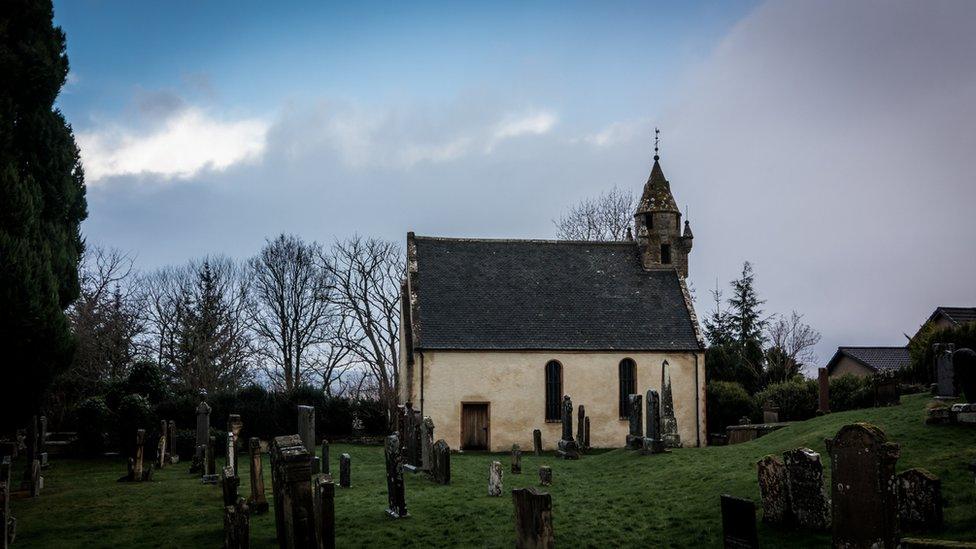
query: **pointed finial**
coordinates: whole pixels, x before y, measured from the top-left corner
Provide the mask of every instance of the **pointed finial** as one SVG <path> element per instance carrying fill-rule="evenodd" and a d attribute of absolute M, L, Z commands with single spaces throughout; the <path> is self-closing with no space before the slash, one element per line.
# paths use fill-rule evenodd
<path fill-rule="evenodd" d="M 654 150 L 655 154 L 654 156 L 654 160 L 657 161 L 659 160 L 659 136 L 660 130 L 655 126 L 654 133 L 655 131 Z"/>

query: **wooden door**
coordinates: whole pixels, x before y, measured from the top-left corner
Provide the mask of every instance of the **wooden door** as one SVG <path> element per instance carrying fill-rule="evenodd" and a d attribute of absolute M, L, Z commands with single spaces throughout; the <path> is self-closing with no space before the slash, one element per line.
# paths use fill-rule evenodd
<path fill-rule="evenodd" d="M 488 403 L 462 403 L 462 417 L 461 450 L 489 450 L 489 407 Z"/>

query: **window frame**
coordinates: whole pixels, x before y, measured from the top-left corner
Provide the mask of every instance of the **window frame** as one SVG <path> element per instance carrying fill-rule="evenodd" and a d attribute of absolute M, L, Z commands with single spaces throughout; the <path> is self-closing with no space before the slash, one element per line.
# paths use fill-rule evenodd
<path fill-rule="evenodd" d="M 544 369 L 544 418 L 547 423 L 562 421 L 561 412 L 561 405 L 563 394 L 563 366 L 560 361 L 553 359 L 546 362 Z M 549 387 L 554 383 L 550 381 L 550 366 L 555 366 L 555 393 Z M 554 410 L 554 417 L 550 417 L 550 410 Z M 550 402 L 551 398 L 554 402 Z"/>
<path fill-rule="evenodd" d="M 637 394 L 637 368 L 636 361 L 629 357 L 624 357 L 618 364 L 618 384 L 619 400 L 618 404 L 621 420 L 629 420 L 629 394 Z M 625 392 L 625 378 L 624 374 L 625 366 L 629 366 L 629 384 Z"/>

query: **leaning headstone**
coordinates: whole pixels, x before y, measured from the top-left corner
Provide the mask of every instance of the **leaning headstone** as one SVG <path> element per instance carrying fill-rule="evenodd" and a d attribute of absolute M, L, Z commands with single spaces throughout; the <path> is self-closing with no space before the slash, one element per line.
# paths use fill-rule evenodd
<path fill-rule="evenodd" d="M 534 453 L 537 457 L 542 455 L 542 441 L 541 430 L 535 429 L 533 432 L 533 445 Z"/>
<path fill-rule="evenodd" d="M 206 484 L 216 484 L 218 481 L 218 475 L 216 472 L 216 460 L 215 456 L 216 452 L 216 436 L 210 436 L 208 443 L 204 448 L 204 469 L 201 481 Z"/>
<path fill-rule="evenodd" d="M 758 480 L 763 510 L 763 521 L 769 523 L 781 523 L 788 522 L 791 518 L 791 510 L 787 480 L 786 466 L 776 455 L 767 455 L 761 460 L 757 462 Z"/>
<path fill-rule="evenodd" d="M 450 484 L 451 479 L 450 448 L 442 438 L 434 444 L 433 449 L 432 468 L 430 472 L 431 477 L 437 484 Z"/>
<path fill-rule="evenodd" d="M 564 394 L 561 407 L 562 431 L 562 437 L 557 444 L 557 456 L 566 459 L 574 460 L 579 458 L 579 450 L 577 442 L 573 439 L 573 407 L 571 397 Z"/>
<path fill-rule="evenodd" d="M 786 471 L 788 495 L 793 516 L 799 526 L 814 530 L 826 530 L 830 524 L 830 503 L 827 499 L 823 471 L 820 454 L 808 448 L 798 448 L 783 453 Z"/>
<path fill-rule="evenodd" d="M 331 474 L 330 465 L 330 454 L 329 443 L 327 439 L 322 439 L 322 443 L 321 446 L 322 450 L 321 461 L 321 472 L 327 474 Z"/>
<path fill-rule="evenodd" d="M 503 488 L 503 473 L 500 461 L 492 461 L 489 466 L 488 487 L 488 495 L 495 497 L 501 496 Z"/>
<path fill-rule="evenodd" d="M 194 447 L 195 451 L 190 469 L 190 473 L 200 473 L 205 471 L 206 450 L 209 443 L 210 436 L 209 432 L 210 426 L 209 416 L 212 408 L 206 402 L 207 391 L 200 390 L 200 401 L 196 409 L 196 431 Z"/>
<path fill-rule="evenodd" d="M 340 487 L 345 488 L 351 488 L 351 457 L 347 452 L 340 455 L 339 465 L 340 463 Z"/>
<path fill-rule="evenodd" d="M 586 417 L 584 405 L 580 404 L 578 407 L 577 418 L 577 429 L 576 440 L 580 450 L 585 450 L 584 440 L 585 438 L 585 417 Z"/>
<path fill-rule="evenodd" d="M 385 441 L 385 455 L 388 496 L 388 505 L 386 512 L 391 518 L 402 518 L 408 516 L 405 500 L 405 487 L 403 475 L 403 461 L 401 445 L 397 434 L 390 434 Z"/>
<path fill-rule="evenodd" d="M 432 466 L 432 456 L 434 440 L 433 438 L 434 430 L 434 425 L 432 419 L 428 416 L 424 416 L 420 428 L 421 450 L 421 460 L 420 465 L 422 470 L 429 471 Z"/>
<path fill-rule="evenodd" d="M 758 538 L 756 523 L 755 503 L 750 500 L 722 494 L 721 499 L 721 507 L 724 545 L 725 549 L 759 549 Z"/>
<path fill-rule="evenodd" d="M 829 399 L 829 377 L 827 368 L 818 368 L 818 405 L 817 414 L 826 414 L 830 412 Z"/>
<path fill-rule="evenodd" d="M 552 470 L 550 466 L 540 466 L 539 471 L 540 486 L 550 486 L 552 483 Z"/>
<path fill-rule="evenodd" d="M 924 531 L 938 529 L 943 525 L 943 512 L 940 479 L 926 470 L 919 468 L 912 468 L 897 475 L 898 491 L 898 502 L 900 527 L 905 530 L 916 531 Z"/>
<path fill-rule="evenodd" d="M 899 445 L 888 442 L 883 431 L 875 426 L 867 423 L 856 423 L 843 426 L 835 437 L 825 441 L 831 460 L 831 466 L 833 543 L 835 547 L 895 547 L 899 536 L 898 527 L 898 487 L 894 476 L 895 464 L 899 456 Z"/>
<path fill-rule="evenodd" d="M 224 507 L 224 530 L 225 536 L 224 549 L 249 549 L 249 514 L 250 510 L 243 497 L 238 497 L 233 505 L 228 505 Z"/>
<path fill-rule="evenodd" d="M 522 453 L 519 444 L 513 444 L 511 451 L 511 474 L 521 474 L 521 457 Z"/>
<path fill-rule="evenodd" d="M 335 487 L 332 477 L 326 474 L 316 476 L 313 480 L 313 505 L 316 536 L 318 543 L 317 549 L 335 549 Z"/>
<path fill-rule="evenodd" d="M 634 450 L 641 448 L 643 443 L 642 422 L 643 405 L 641 395 L 637 394 L 632 394 L 628 396 L 629 433 L 626 438 L 626 448 Z"/>
<path fill-rule="evenodd" d="M 278 546 L 287 549 L 314 547 L 316 542 L 311 489 L 311 462 L 309 453 L 302 440 L 298 435 L 274 437 L 270 449 L 272 475 L 272 485 Z"/>
<path fill-rule="evenodd" d="M 157 447 L 157 467 L 161 468 L 165 467 L 167 451 L 167 431 L 168 425 L 165 419 L 160 421 L 160 434 Z"/>
<path fill-rule="evenodd" d="M 591 448 L 590 443 L 590 417 L 586 415 L 585 419 L 584 434 L 583 446 L 588 450 Z"/>
<path fill-rule="evenodd" d="M 538 491 L 534 488 L 526 488 L 522 489 L 512 489 L 512 496 L 515 509 L 516 529 L 516 548 L 525 549 L 547 549 L 555 546 L 552 518 L 552 500 L 550 494 Z"/>
<path fill-rule="evenodd" d="M 953 352 L 953 369 L 954 375 L 967 403 L 976 403 L 976 353 L 973 349 L 967 348 L 961 348 Z"/>
<path fill-rule="evenodd" d="M 243 423 L 239 414 L 230 414 L 227 427 L 228 435 L 227 463 L 232 465 L 235 476 L 238 476 L 238 467 L 237 456 L 239 445 L 239 439 L 243 427 Z"/>
<path fill-rule="evenodd" d="M 250 481 L 250 495 L 247 502 L 250 509 L 256 514 L 262 514 L 268 511 L 269 505 L 265 495 L 265 489 L 263 477 L 263 466 L 261 454 L 262 454 L 260 440 L 256 437 L 249 438 L 249 451 L 250 465 L 249 469 Z"/>
<path fill-rule="evenodd" d="M 660 436 L 666 448 L 677 448 L 681 447 L 681 440 L 678 431 L 677 421 L 675 416 L 670 371 L 670 364 L 665 360 L 662 365 L 661 403 L 660 424 Z"/>
<path fill-rule="evenodd" d="M 238 491 L 240 483 L 240 478 L 236 476 L 232 466 L 228 465 L 222 469 L 221 476 L 221 486 L 224 506 L 233 506 L 236 502 L 239 496 Z"/>
<path fill-rule="evenodd" d="M 955 398 L 957 394 L 952 358 L 955 347 L 953 343 L 937 343 L 933 345 L 933 353 L 935 357 L 936 398 Z"/>
<path fill-rule="evenodd" d="M 312 461 L 312 474 L 317 474 L 320 470 L 320 462 L 316 459 L 315 438 L 315 411 L 314 407 L 305 405 L 297 405 L 297 412 L 298 433 Z"/>
<path fill-rule="evenodd" d="M 660 404 L 658 393 L 653 390 L 648 390 L 646 394 L 646 436 L 644 437 L 640 446 L 642 454 L 649 455 L 665 452 L 665 445 L 662 438 L 661 423 Z M 636 395 L 639 403 L 640 395 Z"/>

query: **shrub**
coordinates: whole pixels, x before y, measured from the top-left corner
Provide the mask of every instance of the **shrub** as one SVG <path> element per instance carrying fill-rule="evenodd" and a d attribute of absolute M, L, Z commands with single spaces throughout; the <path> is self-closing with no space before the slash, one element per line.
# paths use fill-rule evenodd
<path fill-rule="evenodd" d="M 723 432 L 728 425 L 738 424 L 741 417 L 746 416 L 753 420 L 759 416 L 759 410 L 753 398 L 739 383 L 723 381 L 710 381 L 707 386 L 706 392 L 707 404 L 707 425 L 709 433 Z"/>
<path fill-rule="evenodd" d="M 161 370 L 156 363 L 149 361 L 138 361 L 132 367 L 124 384 L 124 391 L 128 394 L 139 394 L 145 396 L 149 401 L 154 403 L 159 402 L 167 396 L 168 388 L 164 380 Z"/>
<path fill-rule="evenodd" d="M 375 399 L 359 399 L 352 405 L 355 413 L 362 425 L 362 435 L 375 436 L 388 434 L 388 421 L 386 408 L 382 401 Z"/>
<path fill-rule="evenodd" d="M 105 451 L 107 440 L 106 433 L 110 427 L 112 419 L 112 413 L 102 397 L 90 397 L 79 404 L 73 413 L 74 421 L 77 426 L 79 451 L 84 455 L 97 455 Z"/>
<path fill-rule="evenodd" d="M 831 411 L 842 411 L 863 408 L 874 407 L 874 390 L 871 376 L 857 376 L 850 374 L 846 374 L 835 378 L 830 378 L 829 385 L 829 398 Z"/>
<path fill-rule="evenodd" d="M 137 429 L 145 429 L 147 434 L 145 443 L 150 444 L 149 433 L 156 429 L 156 420 L 149 401 L 145 396 L 138 394 L 129 394 L 122 398 L 116 411 L 116 441 L 125 455 L 131 455 L 135 444 Z"/>
<path fill-rule="evenodd" d="M 918 333 L 910 342 L 908 346 L 910 361 L 904 380 L 922 383 L 933 383 L 935 379 L 933 374 L 934 358 L 932 347 L 933 343 L 953 343 L 957 349 L 966 348 L 976 349 L 976 322 L 969 322 L 956 327 L 947 327 L 939 328 L 930 323 L 923 326 Z"/>
<path fill-rule="evenodd" d="M 779 417 L 781 421 L 799 421 L 811 418 L 816 414 L 818 395 L 818 388 L 816 380 L 800 379 L 795 379 L 786 382 L 771 384 L 757 395 L 756 402 L 763 404 L 770 402 L 779 408 Z"/>

